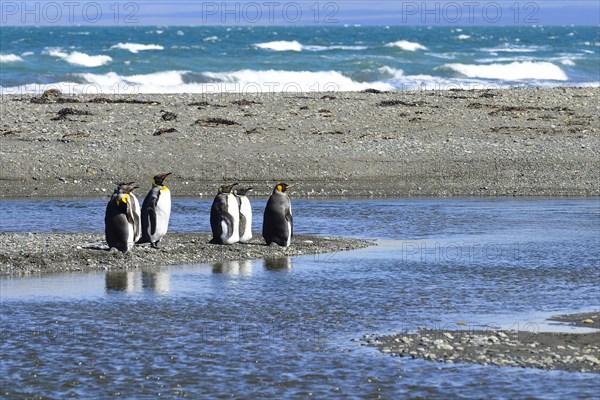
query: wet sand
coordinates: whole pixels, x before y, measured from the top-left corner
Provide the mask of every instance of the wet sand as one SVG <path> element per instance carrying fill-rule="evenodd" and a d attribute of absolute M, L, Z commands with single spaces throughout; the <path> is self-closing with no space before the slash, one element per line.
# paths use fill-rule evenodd
<path fill-rule="evenodd" d="M 111 192 L 116 181 L 133 181 L 144 187 L 156 173 L 174 172 L 168 181 L 174 196 L 213 196 L 220 183 L 236 180 L 254 186 L 256 196 L 269 194 L 276 181 L 296 182 L 295 197 L 366 196 L 600 196 L 600 179 L 597 170 L 600 153 L 600 88 L 531 89 L 365 93 L 204 94 L 109 96 L 84 95 L 0 96 L 0 197 L 94 196 Z"/>
<path fill-rule="evenodd" d="M 505 366 L 551 370 L 563 370 L 575 372 L 587 372 L 600 373 L 600 330 L 589 333 L 573 333 L 541 332 L 524 330 L 520 331 L 458 329 L 454 330 L 424 330 L 417 333 L 372 337 L 366 334 L 362 344 L 376 346 L 381 351 L 395 357 L 401 357 L 447 363 L 463 362 L 485 365 Z M 596 328 L 600 326 L 600 311 L 590 313 L 555 316 L 551 320 L 564 322 L 583 327 Z"/>
<path fill-rule="evenodd" d="M 115 270 L 202 263 L 212 263 L 237 260 L 248 260 L 264 258 L 276 260 L 297 255 L 315 254 L 315 257 L 334 257 L 336 252 L 367 247 L 375 243 L 366 240 L 306 235 L 295 235 L 291 244 L 287 249 L 275 245 L 266 246 L 261 238 L 254 237 L 249 244 L 220 245 L 208 244 L 211 234 L 167 234 L 161 243 L 159 249 L 154 249 L 147 245 L 135 246 L 131 252 L 123 253 L 108 249 L 103 234 L 95 233 L 68 234 L 63 233 L 0 233 L 0 276 L 20 276 L 45 273 L 58 273 L 82 271 Z M 327 255 L 316 256 L 320 253 L 328 253 Z"/>

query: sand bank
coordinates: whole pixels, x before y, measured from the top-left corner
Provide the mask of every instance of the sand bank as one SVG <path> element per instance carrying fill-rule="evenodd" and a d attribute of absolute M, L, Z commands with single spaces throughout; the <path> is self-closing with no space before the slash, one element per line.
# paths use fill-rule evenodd
<path fill-rule="evenodd" d="M 366 93 L 199 94 L 114 96 L 0 96 L 0 156 L 3 166 L 0 172 L 0 196 L 71 196 L 86 197 L 111 192 L 116 181 L 134 181 L 143 186 L 158 172 L 174 172 L 168 181 L 174 196 L 213 196 L 218 185 L 225 181 L 240 181 L 255 186 L 255 195 L 267 195 L 275 183 L 282 180 L 297 183 L 294 196 L 600 196 L 598 169 L 600 157 L 600 88 L 556 88 L 551 89 L 532 89 Z"/>

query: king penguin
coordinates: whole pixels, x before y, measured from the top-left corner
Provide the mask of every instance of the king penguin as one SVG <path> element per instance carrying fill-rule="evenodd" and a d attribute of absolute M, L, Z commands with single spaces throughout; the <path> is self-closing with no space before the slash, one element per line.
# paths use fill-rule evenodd
<path fill-rule="evenodd" d="M 139 188 L 138 186 L 133 186 L 134 182 L 124 183 L 125 182 L 117 184 L 122 190 L 122 191 L 130 195 L 132 214 L 134 222 L 134 242 L 137 242 L 140 238 L 142 233 L 141 220 L 141 210 L 139 202 L 136 196 L 134 195 L 133 190 Z"/>
<path fill-rule="evenodd" d="M 132 250 L 134 243 L 134 221 L 132 209 L 132 203 L 130 194 L 124 192 L 123 187 L 119 186 L 112 195 L 105 212 L 105 235 L 106 241 L 109 247 L 118 249 L 119 251 L 126 252 Z"/>
<path fill-rule="evenodd" d="M 294 185 L 284 183 L 278 183 L 275 187 L 267 203 L 264 213 L 262 234 L 268 246 L 273 243 L 286 247 L 290 245 L 293 234 L 293 219 L 290 200 L 288 196 L 285 192 Z"/>
<path fill-rule="evenodd" d="M 246 194 L 248 191 L 252 190 L 252 187 L 247 188 L 239 188 L 234 190 L 234 193 L 238 202 L 240 218 L 239 216 L 239 235 L 240 237 L 239 242 L 244 243 L 248 243 L 252 237 L 252 210 L 250 202 Z"/>
<path fill-rule="evenodd" d="M 239 233 L 239 222 L 240 218 L 238 201 L 232 191 L 233 187 L 239 183 L 234 183 L 229 185 L 224 185 L 220 187 L 211 207 L 211 211 L 210 220 L 213 237 L 210 242 L 214 244 L 231 244 L 236 243 L 240 240 Z"/>
<path fill-rule="evenodd" d="M 152 247 L 157 248 L 158 244 L 167 232 L 170 218 L 171 208 L 171 194 L 169 188 L 164 184 L 164 180 L 172 173 L 167 173 L 154 176 L 152 180 L 152 187 L 145 198 L 142 207 L 141 217 L 142 225 L 142 234 L 140 240 L 137 241 L 138 244 L 145 243 L 150 243 Z"/>

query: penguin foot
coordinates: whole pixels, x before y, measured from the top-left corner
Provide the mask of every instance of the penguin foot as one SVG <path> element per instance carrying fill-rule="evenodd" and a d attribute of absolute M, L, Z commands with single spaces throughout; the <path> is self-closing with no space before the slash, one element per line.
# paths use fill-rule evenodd
<path fill-rule="evenodd" d="M 158 249 L 159 248 L 158 243 L 159 242 L 154 242 L 156 243 L 151 243 L 151 247 L 155 249 Z"/>

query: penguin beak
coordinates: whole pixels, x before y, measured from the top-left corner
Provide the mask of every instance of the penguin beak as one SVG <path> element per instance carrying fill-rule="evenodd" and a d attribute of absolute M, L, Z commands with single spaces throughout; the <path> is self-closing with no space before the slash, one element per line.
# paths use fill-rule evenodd
<path fill-rule="evenodd" d="M 168 173 L 167 173 L 161 177 L 164 179 L 173 173 L 170 172 Z"/>

